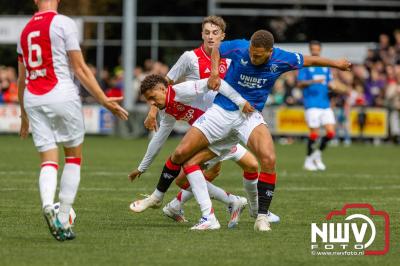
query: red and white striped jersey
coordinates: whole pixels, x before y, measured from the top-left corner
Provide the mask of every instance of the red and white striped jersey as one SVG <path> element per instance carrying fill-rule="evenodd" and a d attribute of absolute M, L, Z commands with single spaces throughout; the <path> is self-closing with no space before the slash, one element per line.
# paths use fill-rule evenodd
<path fill-rule="evenodd" d="M 24 28 L 17 46 L 17 50 L 19 61 L 24 63 L 26 70 L 26 89 L 24 95 L 24 103 L 25 107 L 29 107 L 79 99 L 79 90 L 77 86 L 74 82 L 74 76 L 69 64 L 69 60 L 67 51 L 80 50 L 78 32 L 76 25 L 73 20 L 54 11 L 45 11 L 36 13 Z"/>
<path fill-rule="evenodd" d="M 167 76 L 169 79 L 175 82 L 182 79 L 186 81 L 191 80 L 197 80 L 207 78 L 210 76 L 211 70 L 211 59 L 209 55 L 205 51 L 203 45 L 193 50 L 184 52 L 175 64 L 168 73 Z M 222 58 L 220 62 L 219 72 L 222 79 L 224 78 L 228 67 L 230 63 L 230 59 Z"/>
<path fill-rule="evenodd" d="M 181 83 L 168 87 L 166 98 L 166 106 L 164 110 L 166 114 L 173 116 L 177 121 L 185 121 L 191 125 L 211 106 L 214 99 L 211 94 L 208 100 L 197 101 L 198 97 L 204 98 L 203 96 L 208 94 L 209 91 L 207 87 L 207 79 L 202 79 L 204 80 L 190 81 Z"/>

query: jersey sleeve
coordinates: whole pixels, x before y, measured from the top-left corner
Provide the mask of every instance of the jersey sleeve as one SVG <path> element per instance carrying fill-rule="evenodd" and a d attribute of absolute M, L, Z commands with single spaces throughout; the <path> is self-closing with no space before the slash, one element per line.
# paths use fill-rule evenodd
<path fill-rule="evenodd" d="M 221 85 L 218 91 L 220 93 L 231 100 L 234 103 L 238 106 L 240 110 L 242 110 L 246 101 L 242 96 L 225 81 L 223 80 L 221 80 Z"/>
<path fill-rule="evenodd" d="M 228 41 L 222 42 L 219 48 L 221 58 L 228 58 L 232 59 L 234 56 L 234 51 L 241 48 L 245 48 L 249 46 L 249 41 L 242 39 L 243 40 L 238 40 Z"/>
<path fill-rule="evenodd" d="M 208 91 L 207 83 L 208 79 L 203 79 L 199 80 L 187 81 L 174 85 L 173 88 L 176 93 L 176 100 L 180 102 L 185 104 L 189 104 L 198 96 L 207 93 Z"/>
<path fill-rule="evenodd" d="M 156 157 L 172 131 L 176 121 L 173 117 L 167 114 L 163 113 L 161 115 L 162 117 L 160 123 L 160 127 L 151 140 L 148 146 L 146 153 L 141 162 L 138 168 L 139 171 L 143 173 L 148 169 Z"/>
<path fill-rule="evenodd" d="M 190 60 L 191 60 L 189 51 L 187 51 L 183 53 L 178 60 L 173 66 L 167 74 L 168 79 L 172 80 L 174 83 L 180 79 L 181 77 L 186 76 L 190 66 Z"/>
<path fill-rule="evenodd" d="M 280 50 L 279 55 L 277 59 L 279 62 L 284 63 L 284 72 L 295 70 L 303 68 L 304 62 L 304 58 L 302 54 L 295 52 L 290 52 L 277 48 L 273 48 Z"/>
<path fill-rule="evenodd" d="M 59 26 L 60 26 L 62 30 L 62 34 L 65 44 L 66 50 L 69 51 L 76 50 L 80 51 L 79 39 L 79 35 L 76 23 L 70 18 L 65 16 L 60 15 L 58 19 Z"/>

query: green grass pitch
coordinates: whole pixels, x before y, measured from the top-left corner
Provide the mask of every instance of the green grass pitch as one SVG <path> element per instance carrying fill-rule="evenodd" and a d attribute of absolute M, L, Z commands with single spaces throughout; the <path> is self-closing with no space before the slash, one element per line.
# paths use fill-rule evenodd
<path fill-rule="evenodd" d="M 77 238 L 73 241 L 60 243 L 51 238 L 41 214 L 38 185 L 39 159 L 30 139 L 23 141 L 14 136 L 0 136 L 0 265 L 249 265 L 398 265 L 400 258 L 399 231 L 400 179 L 400 148 L 393 146 L 378 147 L 357 145 L 347 148 L 328 148 L 324 158 L 328 168 L 327 172 L 310 173 L 302 170 L 305 145 L 276 146 L 278 162 L 278 182 L 271 210 L 281 216 L 281 224 L 271 226 L 273 231 L 262 234 L 253 232 L 253 220 L 245 209 L 238 229 L 227 230 L 228 215 L 223 204 L 214 201 L 214 207 L 222 227 L 218 232 L 190 232 L 189 228 L 201 216 L 197 205 L 193 199 L 186 205 L 185 212 L 190 224 L 177 224 L 163 216 L 161 209 L 151 209 L 141 214 L 132 214 L 128 208 L 130 201 L 139 198 L 141 193 L 151 193 L 156 185 L 163 163 L 178 141 L 173 139 L 167 143 L 149 171 L 133 183 L 128 182 L 127 175 L 139 162 L 146 149 L 148 139 L 133 140 L 99 137 L 86 137 L 81 184 L 74 207 L 78 217 L 75 227 Z M 321 222 L 330 211 L 341 208 L 345 203 L 355 203 L 370 202 L 376 209 L 388 211 L 391 219 L 391 240 L 390 252 L 383 256 L 311 256 L 310 251 L 310 223 Z M 235 194 L 244 195 L 241 170 L 230 161 L 223 164 L 222 173 L 214 183 Z M 178 190 L 176 186 L 172 186 L 164 203 L 173 198 Z"/>

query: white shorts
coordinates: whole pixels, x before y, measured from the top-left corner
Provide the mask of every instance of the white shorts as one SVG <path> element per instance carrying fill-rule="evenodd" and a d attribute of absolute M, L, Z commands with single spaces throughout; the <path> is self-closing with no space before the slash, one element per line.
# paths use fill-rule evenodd
<path fill-rule="evenodd" d="M 203 115 L 198 118 L 192 126 L 198 128 L 205 136 L 210 144 L 213 144 L 226 138 L 230 137 L 241 124 L 243 122 L 244 118 L 243 114 L 239 111 L 228 111 L 215 104 L 213 104 Z"/>
<path fill-rule="evenodd" d="M 41 152 L 56 148 L 58 143 L 62 144 L 66 147 L 75 147 L 81 144 L 84 139 L 84 123 L 82 110 L 82 106 L 80 100 L 74 100 L 55 104 L 51 104 L 26 108 L 30 123 L 34 143 L 38 151 Z"/>
<path fill-rule="evenodd" d="M 254 128 L 261 124 L 266 124 L 262 115 L 260 112 L 256 111 L 250 114 L 245 115 L 238 111 L 229 111 L 225 110 L 219 106 L 214 104 L 199 118 L 196 121 L 193 126 L 199 129 L 206 137 L 210 144 L 209 149 L 211 150 L 219 156 L 227 156 L 233 146 L 237 144 L 240 140 L 247 145 L 248 140 Z"/>
<path fill-rule="evenodd" d="M 267 125 L 262 114 L 258 111 L 255 111 L 245 116 L 245 119 L 238 129 L 238 136 L 241 141 L 247 145 L 249 138 L 251 134 L 254 129 L 255 128 L 261 124 Z"/>
<path fill-rule="evenodd" d="M 324 108 L 326 109 L 318 108 L 310 108 L 305 110 L 305 116 L 306 122 L 309 128 L 319 128 L 324 125 L 331 124 L 335 124 L 335 117 L 333 112 L 331 108 Z"/>
<path fill-rule="evenodd" d="M 206 169 L 210 169 L 211 168 L 218 163 L 222 161 L 228 160 L 232 160 L 235 162 L 236 162 L 242 159 L 243 157 L 247 152 L 246 148 L 245 148 L 240 144 L 236 144 L 238 145 L 233 146 L 228 154 L 223 154 L 225 155 L 218 156 L 204 163 Z"/>

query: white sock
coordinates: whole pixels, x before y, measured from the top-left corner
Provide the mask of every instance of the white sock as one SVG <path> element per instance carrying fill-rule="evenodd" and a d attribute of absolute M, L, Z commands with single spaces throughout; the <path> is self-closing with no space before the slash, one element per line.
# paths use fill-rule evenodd
<path fill-rule="evenodd" d="M 39 187 L 42 204 L 42 208 L 47 205 L 53 205 L 57 184 L 57 177 L 58 165 L 56 162 L 48 161 L 47 161 L 42 163 L 41 168 L 39 179 Z"/>
<path fill-rule="evenodd" d="M 221 188 L 213 184 L 208 181 L 205 182 L 207 182 L 207 186 L 210 197 L 211 197 L 228 205 L 229 204 L 233 202 L 236 199 L 234 195 L 228 193 Z"/>
<path fill-rule="evenodd" d="M 153 196 L 160 201 L 162 201 L 164 197 L 164 195 L 165 193 L 158 190 L 159 189 L 154 189 L 156 190 L 152 193 L 152 197 Z"/>
<path fill-rule="evenodd" d="M 184 189 L 181 189 L 175 198 L 169 203 L 171 207 L 177 210 L 182 209 L 185 202 L 186 202 L 190 199 L 193 198 L 193 193 Z"/>
<path fill-rule="evenodd" d="M 207 217 L 211 214 L 213 213 L 212 210 L 212 205 L 211 200 L 208 193 L 206 180 L 199 166 L 193 166 L 191 167 L 186 167 L 184 170 L 191 187 L 193 194 L 200 207 L 202 214 L 203 217 Z"/>
<path fill-rule="evenodd" d="M 257 188 L 258 178 L 253 179 L 255 178 L 254 177 L 258 176 L 258 173 L 245 173 L 244 176 L 243 181 L 243 185 L 247 194 L 250 206 L 254 206 L 257 207 L 258 205 L 258 190 Z M 254 175 L 250 178 L 253 178 L 251 179 L 246 178 L 246 174 L 249 175 Z"/>
<path fill-rule="evenodd" d="M 69 218 L 69 214 L 75 199 L 78 189 L 80 181 L 80 172 L 81 168 L 80 163 L 80 158 L 66 157 L 66 163 L 65 163 L 61 179 L 59 196 L 60 202 L 60 208 L 58 216 L 59 221 L 64 225 L 68 224 Z"/>
<path fill-rule="evenodd" d="M 182 205 L 186 203 L 189 200 L 194 197 L 194 196 L 191 190 L 183 190 L 182 188 L 181 193 L 182 191 L 181 199 L 181 203 Z"/>

